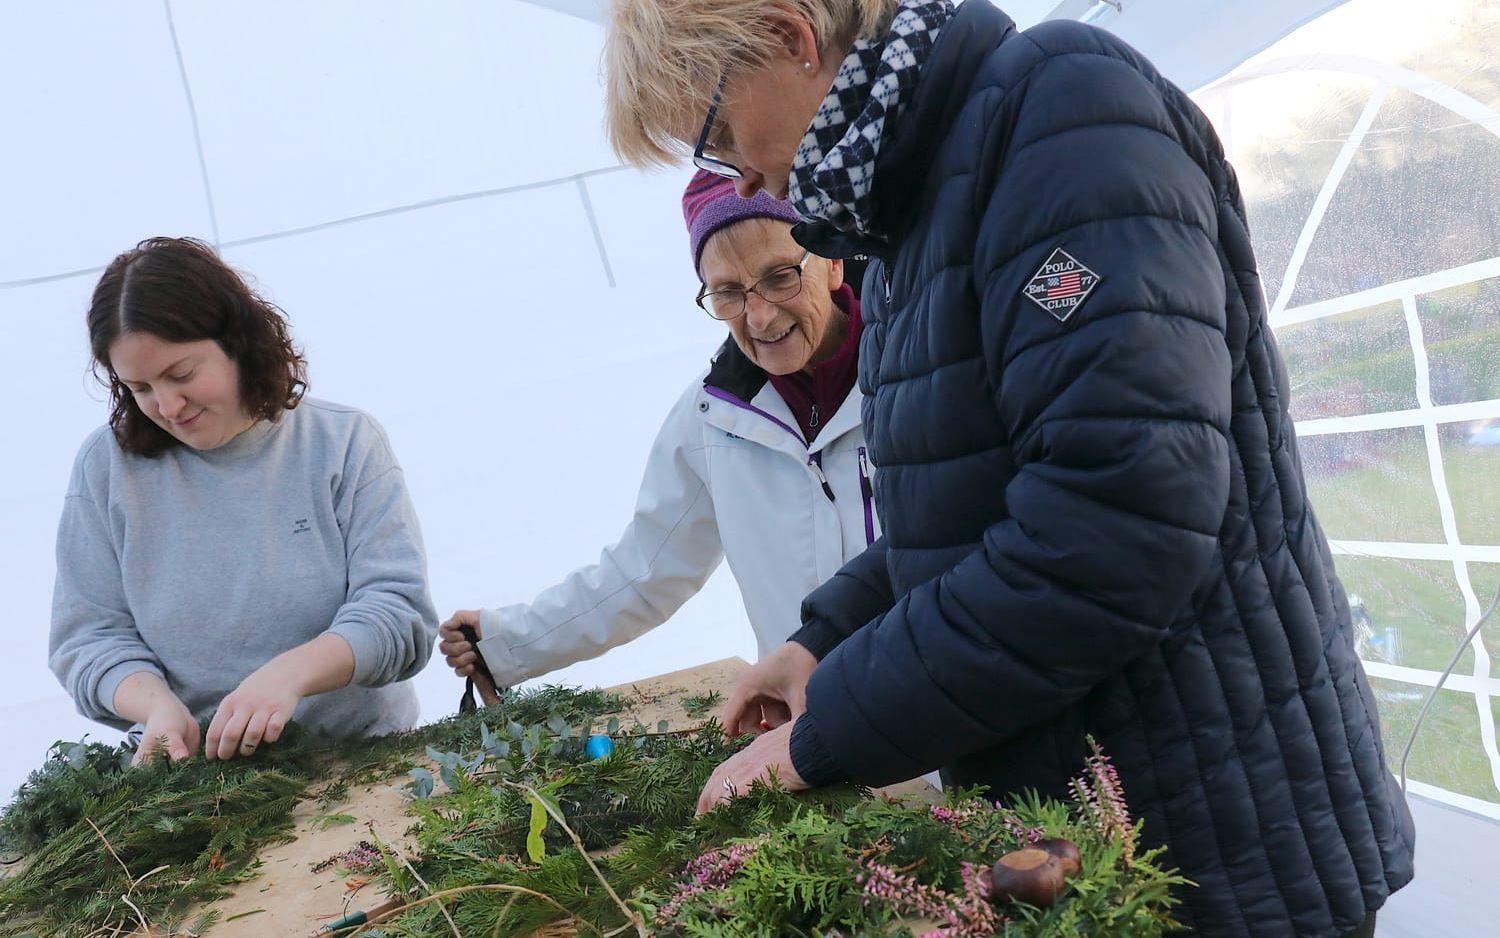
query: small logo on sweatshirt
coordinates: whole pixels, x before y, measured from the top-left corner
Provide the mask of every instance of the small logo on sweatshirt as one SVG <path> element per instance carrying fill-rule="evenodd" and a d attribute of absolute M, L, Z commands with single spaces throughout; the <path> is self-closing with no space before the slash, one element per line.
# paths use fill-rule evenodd
<path fill-rule="evenodd" d="M 301 519 L 297 519 L 294 524 L 293 534 L 308 533 L 311 529 L 309 523 L 309 519 L 305 518 Z"/>
<path fill-rule="evenodd" d="M 1021 293 L 1061 322 L 1066 322 L 1077 308 L 1083 304 L 1102 278 L 1062 249 L 1058 247 L 1024 287 Z"/>

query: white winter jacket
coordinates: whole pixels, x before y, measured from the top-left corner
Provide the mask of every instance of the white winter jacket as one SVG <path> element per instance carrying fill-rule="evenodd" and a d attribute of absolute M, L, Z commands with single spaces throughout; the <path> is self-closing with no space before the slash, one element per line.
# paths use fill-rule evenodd
<path fill-rule="evenodd" d="M 482 611 L 479 649 L 500 687 L 509 686 L 601 654 L 663 623 L 702 586 L 725 557 L 738 584 L 762 656 L 780 646 L 800 625 L 800 605 L 804 597 L 880 536 L 861 421 L 861 396 L 857 385 L 808 446 L 790 410 L 763 373 L 727 342 L 706 376 L 694 383 L 672 408 L 650 453 L 633 517 L 618 542 L 603 551 L 598 562 L 575 571 L 531 602 Z"/>

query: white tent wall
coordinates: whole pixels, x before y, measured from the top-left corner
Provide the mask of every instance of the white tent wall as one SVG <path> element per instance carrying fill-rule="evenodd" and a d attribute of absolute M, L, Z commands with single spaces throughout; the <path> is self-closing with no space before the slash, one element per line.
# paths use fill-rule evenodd
<path fill-rule="evenodd" d="M 1196 89 L 1228 72 L 1247 57 L 1283 38 L 1291 29 L 1343 4 L 1344 0 L 1124 0 L 1072 0 L 1056 7 L 1050 16 L 1071 15 L 1110 30 L 1147 54 L 1162 73 L 1185 89 Z"/>
<path fill-rule="evenodd" d="M 0 113 L 6 141 L 0 152 L 0 205 L 5 209 L 0 231 L 0 283 L 59 274 L 100 264 L 141 231 L 210 231 L 210 218 L 194 149 L 191 113 L 184 99 L 171 37 L 160 5 L 93 3 L 72 5 L 0 3 Z"/>

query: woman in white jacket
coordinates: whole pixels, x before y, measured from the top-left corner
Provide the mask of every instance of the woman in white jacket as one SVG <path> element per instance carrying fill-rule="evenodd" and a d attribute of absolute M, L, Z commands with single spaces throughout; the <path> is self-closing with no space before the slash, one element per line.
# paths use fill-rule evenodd
<path fill-rule="evenodd" d="M 479 671 L 474 647 L 460 632 L 467 625 L 479 636 L 478 653 L 501 688 L 601 654 L 661 624 L 701 588 L 722 559 L 728 559 L 763 657 L 782 646 L 800 625 L 801 599 L 879 537 L 855 377 L 861 324 L 858 300 L 844 280 L 844 263 L 808 255 L 789 234 L 798 217 L 789 204 L 763 193 L 741 200 L 728 179 L 700 171 L 689 184 L 683 199 L 695 267 L 703 284 L 696 301 L 705 312 L 727 324 L 731 336 L 670 411 L 648 459 L 634 515 L 618 542 L 604 550 L 598 562 L 575 571 L 528 604 L 456 612 L 441 628 L 441 650 L 458 675 L 471 678 Z"/>

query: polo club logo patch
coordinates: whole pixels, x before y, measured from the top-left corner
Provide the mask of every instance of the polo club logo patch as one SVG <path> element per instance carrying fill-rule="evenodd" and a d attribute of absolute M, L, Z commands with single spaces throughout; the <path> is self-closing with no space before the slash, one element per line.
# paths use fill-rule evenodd
<path fill-rule="evenodd" d="M 1084 302 L 1102 278 L 1062 249 L 1057 248 L 1022 290 L 1023 294 L 1061 322 L 1066 322 L 1077 308 Z"/>

